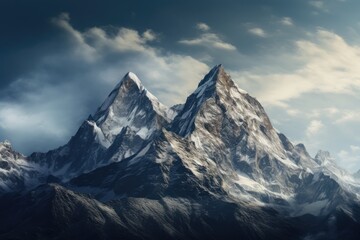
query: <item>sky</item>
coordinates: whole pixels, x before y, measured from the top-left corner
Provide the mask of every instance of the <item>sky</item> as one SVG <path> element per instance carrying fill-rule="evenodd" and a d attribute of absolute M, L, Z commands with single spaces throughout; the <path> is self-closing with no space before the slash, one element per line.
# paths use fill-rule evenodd
<path fill-rule="evenodd" d="M 7 139 L 11 141 L 15 149 L 27 155 L 35 151 L 46 151 L 65 144 L 89 115 L 94 112 L 127 71 L 135 72 L 148 90 L 158 97 L 160 101 L 169 106 L 184 102 L 203 77 L 213 66 L 221 63 L 237 84 L 261 102 L 269 115 L 275 128 L 286 135 L 294 143 L 304 143 L 313 157 L 319 149 L 328 150 L 339 165 L 353 173 L 360 168 L 360 18 L 360 2 L 355 0 L 221 0 L 176 1 L 172 0 L 73 1 L 67 0 L 0 0 L 0 141 Z"/>

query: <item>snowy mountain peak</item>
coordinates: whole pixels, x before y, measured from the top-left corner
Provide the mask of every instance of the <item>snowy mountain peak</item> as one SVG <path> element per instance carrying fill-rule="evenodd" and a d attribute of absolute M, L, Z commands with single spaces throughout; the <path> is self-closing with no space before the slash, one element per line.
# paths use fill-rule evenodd
<path fill-rule="evenodd" d="M 93 126 L 95 127 L 100 139 L 105 140 L 101 142 L 107 142 L 106 146 L 110 146 L 116 137 L 124 128 L 128 127 L 143 139 L 148 139 L 153 134 L 156 129 L 159 129 L 163 122 L 170 122 L 173 112 L 165 106 L 143 86 L 139 78 L 132 72 L 128 72 L 110 94 L 95 114 L 93 118 L 94 122 Z"/>
<path fill-rule="evenodd" d="M 49 168 L 52 175 L 56 177 L 69 178 L 76 176 L 82 173 L 87 172 L 114 161 L 117 162 L 136 154 L 145 143 L 152 140 L 155 137 L 162 127 L 167 126 L 175 114 L 174 110 L 169 109 L 158 101 L 142 84 L 139 78 L 133 72 L 128 72 L 111 92 L 102 105 L 98 109 L 95 114 L 89 117 L 81 126 L 77 132 L 70 140 L 67 144 L 46 154 L 38 153 L 31 154 L 31 160 Z"/>
<path fill-rule="evenodd" d="M 136 74 L 130 71 L 128 72 L 127 72 L 115 87 L 112 92 L 117 91 L 122 87 L 126 86 L 133 85 L 137 86 L 137 89 L 141 90 L 140 91 L 145 89 L 141 81 Z"/>
<path fill-rule="evenodd" d="M 319 164 L 322 165 L 326 163 L 327 162 L 334 162 L 334 160 L 331 156 L 331 154 L 327 151 L 319 150 L 315 157 L 315 161 Z"/>
<path fill-rule="evenodd" d="M 243 94 L 247 94 L 247 92 L 241 89 L 235 84 L 231 78 L 231 76 L 227 73 L 226 72 L 221 63 L 212 68 L 210 71 L 199 84 L 198 87 L 194 93 L 196 93 L 200 95 L 204 93 L 211 94 L 221 91 L 225 88 L 235 87 L 239 92 Z"/>
<path fill-rule="evenodd" d="M 182 136 L 186 136 L 193 131 L 196 117 L 200 115 L 199 112 L 203 112 L 206 114 L 205 118 L 211 118 L 210 113 L 215 112 L 227 115 L 231 120 L 236 122 L 236 125 L 241 126 L 245 121 L 248 127 L 255 129 L 256 124 L 258 129 L 262 124 L 264 129 L 265 128 L 272 131 L 272 134 L 278 139 L 275 131 L 272 126 L 268 117 L 263 108 L 259 102 L 237 86 L 232 79 L 230 75 L 226 73 L 222 65 L 218 65 L 211 69 L 210 71 L 199 84 L 197 89 L 188 97 L 183 109 L 174 120 L 173 125 L 173 131 Z M 279 139 L 276 142 L 280 143 Z"/>
<path fill-rule="evenodd" d="M 0 142 L 0 151 L 2 147 L 7 148 L 11 148 L 12 146 L 10 141 L 6 140 L 2 141 L 4 142 Z"/>
<path fill-rule="evenodd" d="M 145 88 L 140 80 L 134 72 L 128 72 L 122 79 L 119 83 L 111 92 L 107 98 L 101 106 L 94 115 L 94 119 L 97 123 L 102 122 L 105 118 L 113 113 L 114 107 L 122 105 L 126 105 L 125 108 L 134 107 L 137 105 L 141 104 L 145 101 L 150 102 L 153 110 L 157 113 L 167 118 L 168 112 L 169 111 L 167 107 L 160 103 L 158 99 Z"/>
<path fill-rule="evenodd" d="M 132 72 L 128 72 L 115 87 L 111 92 L 107 98 L 100 107 L 95 114 L 94 117 L 96 120 L 100 118 L 103 114 L 104 112 L 108 110 L 110 106 L 114 103 L 117 97 L 121 94 L 126 94 L 126 92 L 131 91 L 137 92 L 140 93 L 145 90 L 145 89 L 142 84 L 138 77 L 133 73 Z"/>
<path fill-rule="evenodd" d="M 204 77 L 204 79 L 199 82 L 198 87 L 199 88 L 206 86 L 212 85 L 216 83 L 217 79 L 218 79 L 217 76 L 219 73 L 221 69 L 223 73 L 224 71 L 224 70 L 221 64 L 219 64 L 212 68 L 208 74 Z"/>
<path fill-rule="evenodd" d="M 124 76 L 123 81 L 124 81 L 128 80 L 127 81 L 131 80 L 132 82 L 136 84 L 139 89 L 139 90 L 143 90 L 144 88 L 140 80 L 135 73 L 131 72 L 129 72 Z"/>

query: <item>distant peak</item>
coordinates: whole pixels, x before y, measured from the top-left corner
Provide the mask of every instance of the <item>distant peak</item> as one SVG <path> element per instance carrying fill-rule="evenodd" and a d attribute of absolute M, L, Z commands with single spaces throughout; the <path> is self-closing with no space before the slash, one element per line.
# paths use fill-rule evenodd
<path fill-rule="evenodd" d="M 0 146 L 1 145 L 8 147 L 11 147 L 11 142 L 9 140 L 5 140 L 2 142 L 0 142 Z"/>
<path fill-rule="evenodd" d="M 0 142 L 0 152 L 3 150 L 12 150 L 12 146 L 10 142 L 11 141 L 5 140 L 2 142 Z"/>
<path fill-rule="evenodd" d="M 326 163 L 327 162 L 334 162 L 334 160 L 331 155 L 330 152 L 321 150 L 319 150 L 316 155 L 315 158 L 315 160 L 318 164 L 322 165 Z"/>
<path fill-rule="evenodd" d="M 298 143 L 300 144 L 295 145 L 296 149 L 300 150 L 301 151 L 307 151 L 305 145 L 302 143 Z"/>
<path fill-rule="evenodd" d="M 330 152 L 322 150 L 319 150 L 316 155 L 315 158 L 331 158 Z"/>

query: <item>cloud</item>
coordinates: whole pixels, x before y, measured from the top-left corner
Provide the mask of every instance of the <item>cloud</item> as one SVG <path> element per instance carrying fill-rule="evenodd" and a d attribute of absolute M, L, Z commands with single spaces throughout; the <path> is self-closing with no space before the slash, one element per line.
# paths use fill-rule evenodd
<path fill-rule="evenodd" d="M 325 107 L 327 108 L 322 108 L 312 109 L 307 115 L 307 117 L 312 118 L 318 118 L 323 116 L 330 117 L 337 117 L 338 114 L 342 112 L 343 111 L 335 107 Z"/>
<path fill-rule="evenodd" d="M 206 31 L 205 32 L 210 30 L 210 28 L 207 24 L 203 23 L 197 23 L 196 28 L 202 31 Z"/>
<path fill-rule="evenodd" d="M 0 127 L 1 137 L 10 139 L 14 144 L 15 148 L 26 153 L 34 151 L 44 151 L 65 143 L 76 130 L 84 119 L 98 107 L 126 72 L 133 71 L 139 76 L 145 86 L 158 97 L 163 103 L 170 105 L 183 102 L 187 94 L 194 90 L 198 82 L 210 68 L 206 64 L 187 55 L 183 55 L 166 52 L 151 45 L 153 41 L 158 41 L 157 34 L 150 29 L 140 32 L 134 29 L 119 27 L 93 27 L 80 31 L 72 26 L 69 14 L 64 13 L 51 20 L 63 34 L 62 39 L 59 39 L 59 46 L 46 54 L 38 61 L 34 63 L 34 68 L 15 81 L 7 88 L 1 90 L 4 96 L 14 96 L 10 99 L 0 98 Z"/>
<path fill-rule="evenodd" d="M 356 123 L 360 122 L 360 113 L 359 111 L 351 110 L 344 110 L 340 116 L 339 116 L 335 122 L 336 123 L 340 124 L 352 122 L 356 122 Z"/>
<path fill-rule="evenodd" d="M 316 8 L 320 10 L 325 10 L 325 5 L 323 1 L 317 0 L 311 0 L 313 1 L 309 1 L 309 3 L 311 6 Z"/>
<path fill-rule="evenodd" d="M 348 149 L 341 150 L 338 154 L 339 160 L 338 160 L 341 165 L 346 169 L 351 172 L 355 172 L 359 170 L 358 168 L 358 164 L 360 161 L 360 147 L 358 146 L 350 145 Z"/>
<path fill-rule="evenodd" d="M 351 151 L 355 152 L 359 152 L 360 154 L 360 147 L 358 146 L 350 145 L 350 147 Z"/>
<path fill-rule="evenodd" d="M 93 27 L 83 32 L 78 31 L 71 26 L 68 15 L 63 14 L 54 20 L 62 29 L 68 33 L 69 38 L 73 38 L 78 42 L 71 46 L 76 49 L 92 49 L 91 53 L 92 57 L 101 64 L 109 58 L 116 57 L 120 58 L 125 57 L 127 61 L 122 61 L 121 66 L 123 68 L 118 70 L 117 62 L 109 66 L 101 66 L 106 69 L 104 74 L 104 69 L 97 69 L 100 75 L 119 79 L 128 70 L 138 71 L 139 74 L 147 77 L 144 81 L 158 86 L 154 91 L 173 86 L 172 84 L 176 82 L 185 82 L 188 84 L 183 84 L 184 89 L 179 89 L 177 94 L 170 92 L 167 96 L 167 91 L 157 92 L 162 96 L 164 101 L 171 104 L 177 103 L 182 98 L 184 98 L 183 93 L 188 91 L 194 87 L 193 79 L 201 79 L 204 73 L 208 71 L 209 67 L 205 64 L 189 56 L 170 53 L 171 52 L 164 52 L 151 46 L 150 43 L 157 39 L 157 34 L 150 29 L 142 33 L 132 29 L 120 27 L 121 28 L 113 28 L 110 35 L 105 28 Z M 188 67 L 187 71 L 180 71 L 183 75 L 177 75 L 171 82 L 167 76 L 172 73 Z M 83 56 L 83 60 L 87 58 L 88 54 Z"/>
<path fill-rule="evenodd" d="M 307 137 L 311 137 L 317 134 L 324 126 L 324 124 L 319 120 L 312 120 L 306 130 L 306 133 Z"/>
<path fill-rule="evenodd" d="M 280 21 L 281 24 L 285 26 L 293 26 L 294 24 L 292 18 L 288 17 L 283 17 Z"/>
<path fill-rule="evenodd" d="M 156 34 L 150 29 L 146 30 L 142 35 L 142 36 L 145 41 L 153 41 L 157 39 L 157 34 Z"/>
<path fill-rule="evenodd" d="M 235 51 L 236 47 L 233 45 L 224 41 L 216 34 L 207 32 L 200 35 L 199 37 L 192 39 L 183 39 L 178 42 L 185 45 L 194 46 L 204 46 L 212 48 L 224 50 L 229 51 Z M 207 30 L 205 30 L 207 25 L 205 24 L 206 25 L 201 25 L 201 30 L 206 31 L 208 31 L 210 28 Z M 199 23 L 196 27 L 200 29 L 199 25 Z"/>
<path fill-rule="evenodd" d="M 247 31 L 253 35 L 264 38 L 268 35 L 266 33 L 262 28 L 256 27 L 254 28 L 247 29 L 249 30 Z"/>
<path fill-rule="evenodd" d="M 313 119 L 314 118 L 321 118 L 332 119 L 331 123 L 334 124 L 342 124 L 355 123 L 360 122 L 360 113 L 358 110 L 354 109 L 341 109 L 336 107 L 316 108 L 311 110 L 306 113 L 305 114 L 298 110 L 287 106 L 283 107 L 288 114 L 288 115 L 293 116 L 297 116 L 302 115 L 302 117 Z"/>
<path fill-rule="evenodd" d="M 286 107 L 289 100 L 298 98 L 309 93 L 318 94 L 325 93 L 340 94 L 356 96 L 360 88 L 360 47 L 356 45 L 351 45 L 338 35 L 324 29 L 318 29 L 315 34 L 310 34 L 310 40 L 298 40 L 294 42 L 295 51 L 282 54 L 278 57 L 274 56 L 272 59 L 281 58 L 293 63 L 295 69 L 290 72 L 272 73 L 261 73 L 263 69 L 255 68 L 251 71 L 234 72 L 234 79 L 260 99 L 265 104 Z"/>

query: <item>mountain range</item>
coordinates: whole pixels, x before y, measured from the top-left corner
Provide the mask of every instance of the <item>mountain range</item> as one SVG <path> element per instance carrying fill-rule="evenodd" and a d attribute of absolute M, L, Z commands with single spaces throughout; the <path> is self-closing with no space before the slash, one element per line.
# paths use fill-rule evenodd
<path fill-rule="evenodd" d="M 275 129 L 261 104 L 246 92 L 237 86 L 221 65 L 217 65 L 203 78 L 184 104 L 179 104 L 170 108 L 160 103 L 157 98 L 148 91 L 134 73 L 127 73 L 99 108 L 83 122 L 76 134 L 63 146 L 45 153 L 35 153 L 25 156 L 15 151 L 7 140 L 0 144 L 0 239 L 360 239 L 360 182 L 358 174 L 352 175 L 338 166 L 328 152 L 319 151 L 315 157 L 311 157 L 303 144 L 294 145 L 286 136 Z"/>

